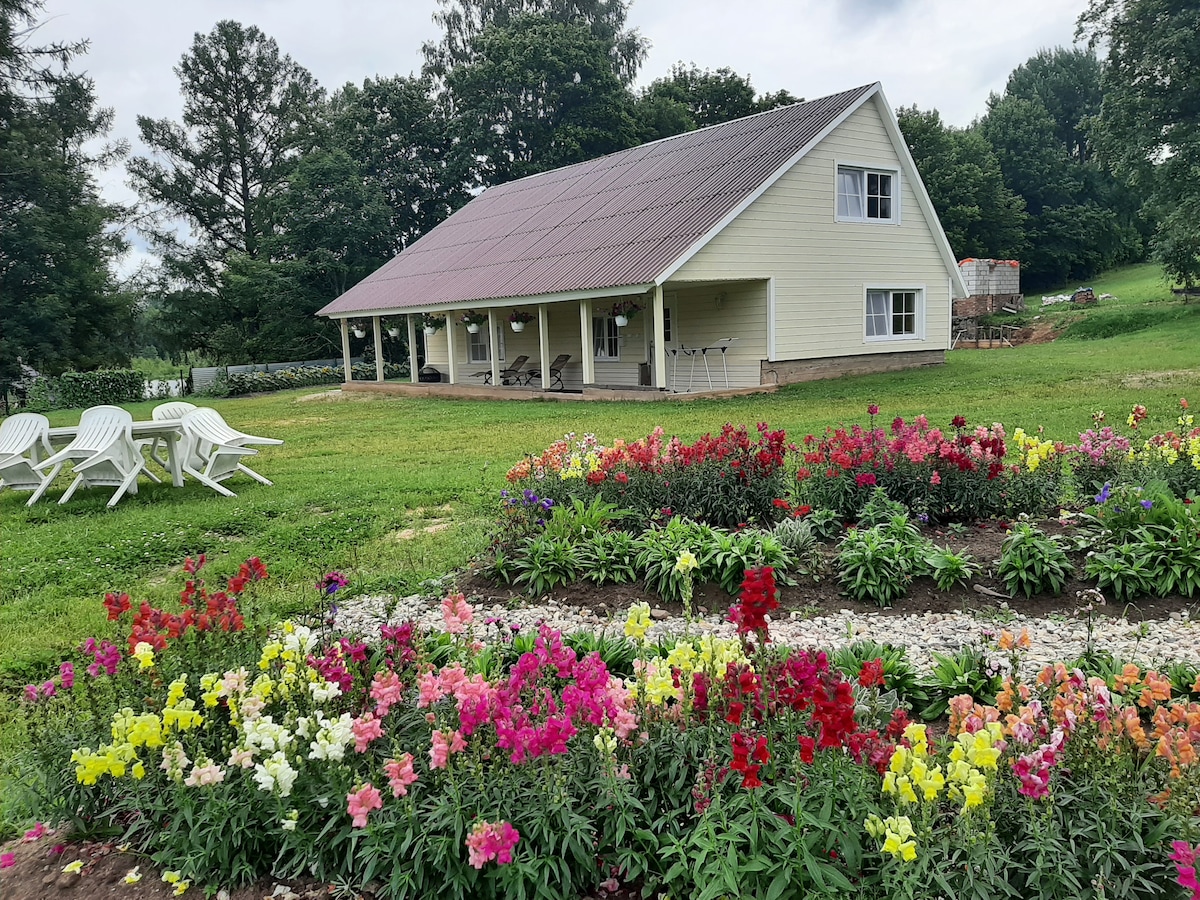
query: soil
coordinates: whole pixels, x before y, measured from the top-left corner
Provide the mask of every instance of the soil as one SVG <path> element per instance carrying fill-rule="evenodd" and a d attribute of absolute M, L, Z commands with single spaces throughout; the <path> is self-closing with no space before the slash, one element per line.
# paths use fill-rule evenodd
<path fill-rule="evenodd" d="M 973 526 L 961 534 L 946 530 L 926 529 L 925 535 L 939 546 L 950 546 L 955 552 L 967 551 L 984 569 L 969 583 L 944 592 L 938 589 L 931 578 L 917 578 L 907 594 L 887 610 L 843 596 L 832 564 L 835 552 L 830 544 L 824 552 L 824 574 L 819 578 L 800 576 L 796 586 L 780 586 L 778 600 L 783 611 L 797 611 L 806 618 L 837 614 L 846 609 L 854 613 L 900 616 L 952 612 L 994 613 L 1003 602 L 1014 612 L 1030 617 L 1046 617 L 1055 613 L 1069 613 L 1078 606 L 1077 593 L 1095 586 L 1092 582 L 1070 579 L 1060 595 L 1011 596 L 994 572 L 1006 531 L 1005 522 L 991 522 Z M 601 619 L 626 611 L 631 604 L 648 600 L 674 615 L 682 614 L 682 606 L 675 602 L 654 603 L 655 597 L 648 598 L 643 584 L 605 585 L 579 582 L 547 596 L 561 603 L 593 611 Z M 1168 619 L 1171 613 L 1193 608 L 1194 602 L 1177 595 L 1164 598 L 1142 598 L 1124 607 L 1108 606 L 1111 616 L 1123 615 L 1131 622 Z M 477 572 L 460 577 L 457 587 L 470 597 L 486 603 L 517 604 L 525 602 L 517 589 L 493 582 Z M 722 614 L 734 600 L 717 583 L 695 585 L 692 608 L 702 614 Z M 1047 534 L 1067 535 L 1072 530 L 1052 520 L 1038 524 Z M 1084 554 L 1071 554 L 1078 573 L 1082 573 Z"/>
<path fill-rule="evenodd" d="M 5 900 L 115 900 L 166 900 L 175 896 L 174 888 L 161 880 L 161 871 L 133 853 L 121 852 L 114 844 L 63 841 L 52 832 L 37 841 L 25 844 L 19 840 L 0 846 L 0 853 L 15 853 L 15 865 L 0 871 L 0 899 Z M 308 882 L 281 882 L 266 880 L 241 888 L 206 892 L 203 885 L 193 885 L 185 893 L 186 898 L 215 897 L 221 900 L 315 900 L 334 897 L 372 900 L 372 892 L 351 895 L 332 886 Z M 641 894 L 629 888 L 607 893 L 602 891 L 580 900 L 633 900 Z M 79 875 L 62 873 L 64 865 L 78 859 L 85 863 Z M 124 883 L 125 876 L 137 866 L 142 879 L 132 885 Z"/>

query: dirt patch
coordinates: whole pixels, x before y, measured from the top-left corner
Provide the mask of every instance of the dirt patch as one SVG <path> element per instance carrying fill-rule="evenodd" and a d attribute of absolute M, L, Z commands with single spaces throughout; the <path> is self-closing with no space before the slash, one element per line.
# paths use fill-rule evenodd
<path fill-rule="evenodd" d="M 1052 342 L 1058 337 L 1062 329 L 1061 323 L 1057 323 L 1049 321 L 1036 321 L 1022 328 L 1015 333 L 1011 341 L 1014 345 L 1035 344 L 1042 344 Z"/>
<path fill-rule="evenodd" d="M 805 618 L 838 614 L 842 611 L 898 616 L 931 613 L 968 612 L 982 616 L 1003 614 L 1003 603 L 1011 611 L 1032 617 L 1046 617 L 1056 613 L 1068 614 L 1078 606 L 1076 594 L 1095 586 L 1092 582 L 1072 578 L 1059 595 L 1010 596 L 1003 582 L 994 575 L 1005 533 L 1002 523 L 985 523 L 962 534 L 930 529 L 925 533 L 935 544 L 971 554 L 984 570 L 976 578 L 949 591 L 940 591 L 930 577 L 916 578 L 907 594 L 888 609 L 850 599 L 841 592 L 834 564 L 835 550 L 830 546 L 823 553 L 822 572 L 815 576 L 801 575 L 794 586 L 780 585 L 779 600 L 782 610 L 799 612 Z M 658 601 L 641 582 L 621 585 L 599 585 L 583 580 L 549 595 L 561 603 L 588 609 L 601 618 L 626 611 L 631 604 L 647 600 L 677 616 L 683 611 L 679 603 Z M 487 603 L 514 605 L 541 601 L 546 598 L 526 598 L 519 589 L 491 581 L 479 572 L 460 575 L 457 587 L 469 596 Z M 1195 608 L 1193 602 L 1177 594 L 1166 598 L 1143 598 L 1127 606 L 1109 605 L 1105 611 L 1114 616 L 1124 615 L 1130 622 L 1166 620 L 1172 612 Z M 695 585 L 692 609 L 705 615 L 726 611 L 735 599 L 714 582 Z M 1065 534 L 1070 530 L 1053 520 L 1040 525 L 1049 534 Z M 1084 554 L 1072 554 L 1078 575 L 1082 573 Z"/>
<path fill-rule="evenodd" d="M 1193 384 L 1200 376 L 1200 370 L 1179 370 L 1177 371 L 1149 372 L 1137 373 L 1126 376 L 1121 381 L 1122 388 L 1131 389 L 1140 389 L 1154 387 L 1160 387 L 1176 383 L 1186 383 Z"/>
<path fill-rule="evenodd" d="M 420 534 L 435 534 L 446 530 L 451 527 L 451 522 L 436 520 L 425 526 L 420 528 L 415 528 L 411 527 L 392 532 L 388 535 L 388 539 L 396 542 L 413 540 Z"/>

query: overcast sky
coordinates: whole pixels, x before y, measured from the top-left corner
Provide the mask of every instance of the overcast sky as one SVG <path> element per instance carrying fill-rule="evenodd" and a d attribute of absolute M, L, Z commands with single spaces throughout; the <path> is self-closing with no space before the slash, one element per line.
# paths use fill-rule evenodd
<path fill-rule="evenodd" d="M 809 99 L 880 80 L 891 105 L 939 109 L 947 122 L 963 126 L 982 113 L 989 92 L 1002 90 L 1009 72 L 1040 49 L 1072 44 L 1075 22 L 1086 0 L 888 0 L 632 0 L 628 23 L 652 43 L 638 84 L 663 76 L 676 61 L 693 62 L 703 68 L 727 67 L 750 77 L 758 93 L 783 89 Z M 147 151 L 136 138 L 136 115 L 179 119 L 181 103 L 174 67 L 197 32 L 208 32 L 219 19 L 230 18 L 260 27 L 328 90 L 375 75 L 409 74 L 421 68 L 421 42 L 439 37 L 431 18 L 437 0 L 98 0 L 46 0 L 41 40 L 88 39 L 91 51 L 75 65 L 94 78 L 100 104 L 115 109 L 113 137 L 128 138 L 136 155 Z M 106 197 L 123 202 L 134 200 L 119 169 L 100 178 Z"/>

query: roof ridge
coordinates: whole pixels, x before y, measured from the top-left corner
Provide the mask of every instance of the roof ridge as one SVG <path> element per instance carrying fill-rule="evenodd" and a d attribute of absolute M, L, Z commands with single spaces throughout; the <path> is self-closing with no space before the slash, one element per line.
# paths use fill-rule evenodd
<path fill-rule="evenodd" d="M 810 99 L 800 100 L 795 103 L 760 111 L 726 121 L 700 127 L 659 138 L 599 156 L 536 173 L 486 188 L 481 194 L 487 191 L 514 185 L 553 173 L 563 172 L 580 166 L 593 164 L 605 159 L 662 143 L 696 135 L 702 132 L 725 127 L 754 118 L 821 102 L 835 97 L 862 92 L 881 84 L 879 80 L 849 89 Z"/>

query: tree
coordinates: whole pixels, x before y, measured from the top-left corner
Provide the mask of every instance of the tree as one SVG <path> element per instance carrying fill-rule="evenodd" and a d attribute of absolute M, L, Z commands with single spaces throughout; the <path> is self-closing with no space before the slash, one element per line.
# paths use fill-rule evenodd
<path fill-rule="evenodd" d="M 452 140 L 451 126 L 443 105 L 436 101 L 429 78 L 394 77 L 365 80 L 361 88 L 349 83 L 333 96 L 329 105 L 330 146 L 343 150 L 361 166 L 364 178 L 379 189 L 390 210 L 390 247 L 396 253 L 446 218 L 471 198 L 467 189 L 471 162 L 461 146 Z"/>
<path fill-rule="evenodd" d="M 1103 80 L 1104 100 L 1097 122 L 1096 135 L 1101 155 L 1113 169 L 1147 197 L 1147 206 L 1156 214 L 1155 253 L 1168 276 L 1191 287 L 1200 275 L 1200 221 L 1194 214 L 1200 207 L 1200 43 L 1200 6 L 1193 0 L 1092 0 L 1079 21 L 1079 34 L 1089 36 L 1091 46 L 1108 45 Z"/>
<path fill-rule="evenodd" d="M 433 20 L 445 30 L 441 42 L 423 45 L 427 72 L 441 81 L 456 67 L 476 62 L 480 51 L 479 38 L 488 27 L 507 28 L 522 17 L 534 16 L 556 24 L 580 26 L 605 45 L 614 71 L 625 86 L 632 83 L 650 45 L 636 30 L 630 31 L 625 29 L 629 4 L 628 0 L 438 0 L 439 10 L 434 13 Z"/>
<path fill-rule="evenodd" d="M 454 67 L 445 80 L 455 117 L 458 140 L 477 158 L 479 183 L 492 185 L 593 158 L 637 143 L 631 96 L 615 73 L 610 55 L 611 46 L 583 26 L 555 22 L 542 17 L 522 16 L 505 26 L 488 26 L 474 39 L 474 61 Z"/>
<path fill-rule="evenodd" d="M 1006 97 L 1040 102 L 1054 124 L 1056 138 L 1075 162 L 1084 163 L 1090 160 L 1094 149 L 1090 136 L 1091 121 L 1100 112 L 1103 95 L 1101 87 L 1102 65 L 1091 49 L 1057 47 L 1053 49 L 1040 51 L 1013 71 L 1009 76 L 1004 93 Z"/>
<path fill-rule="evenodd" d="M 17 377 L 22 362 L 51 374 L 127 362 L 131 299 L 115 290 L 110 266 L 125 244 L 109 230 L 122 211 L 100 200 L 92 173 L 123 152 L 120 146 L 91 155 L 84 146 L 107 132 L 112 112 L 96 109 L 93 82 L 68 71 L 69 60 L 86 49 L 82 43 L 39 47 L 29 44 L 42 5 L 34 0 L 0 0 L 0 337 L 0 380 Z"/>
<path fill-rule="evenodd" d="M 673 66 L 669 76 L 653 81 L 639 96 L 636 112 L 642 139 L 652 140 L 715 124 L 721 123 L 799 101 L 785 90 L 757 97 L 749 77 L 743 77 L 725 66 L 716 70 L 700 69 L 694 64 L 687 66 L 680 62 Z"/>
<path fill-rule="evenodd" d="M 914 107 L 897 110 L 898 122 L 952 248 L 959 257 L 1019 258 L 1025 248 L 1024 228 L 1026 220 L 1023 201 L 1005 186 L 999 163 L 989 144 L 977 131 L 957 129 L 944 125 L 937 110 L 921 111 Z"/>
<path fill-rule="evenodd" d="M 141 226 L 161 256 L 167 283 L 183 289 L 185 295 L 208 297 L 203 316 L 213 325 L 223 320 L 222 305 L 216 291 L 225 258 L 235 251 L 255 259 L 272 225 L 264 204 L 281 189 L 295 164 L 297 150 L 313 141 L 320 90 L 311 75 L 280 51 L 275 41 L 254 27 L 227 20 L 219 22 L 208 35 L 196 34 L 191 48 L 175 69 L 184 97 L 183 123 L 137 117 L 141 138 L 163 161 L 142 157 L 133 158 L 128 165 L 132 183 L 148 210 Z M 190 240 L 181 240 L 176 233 L 179 219 L 191 226 Z"/>
<path fill-rule="evenodd" d="M 334 354 L 341 343 L 334 324 L 316 317 L 317 310 L 383 264 L 392 254 L 391 211 L 380 189 L 365 177 L 362 167 L 343 150 L 317 150 L 303 156 L 282 192 L 271 199 L 271 219 L 278 225 L 274 234 L 265 237 L 258 257 L 243 253 L 232 254 L 222 275 L 222 295 L 235 314 L 211 338 L 214 351 L 225 358 L 307 359 Z"/>

